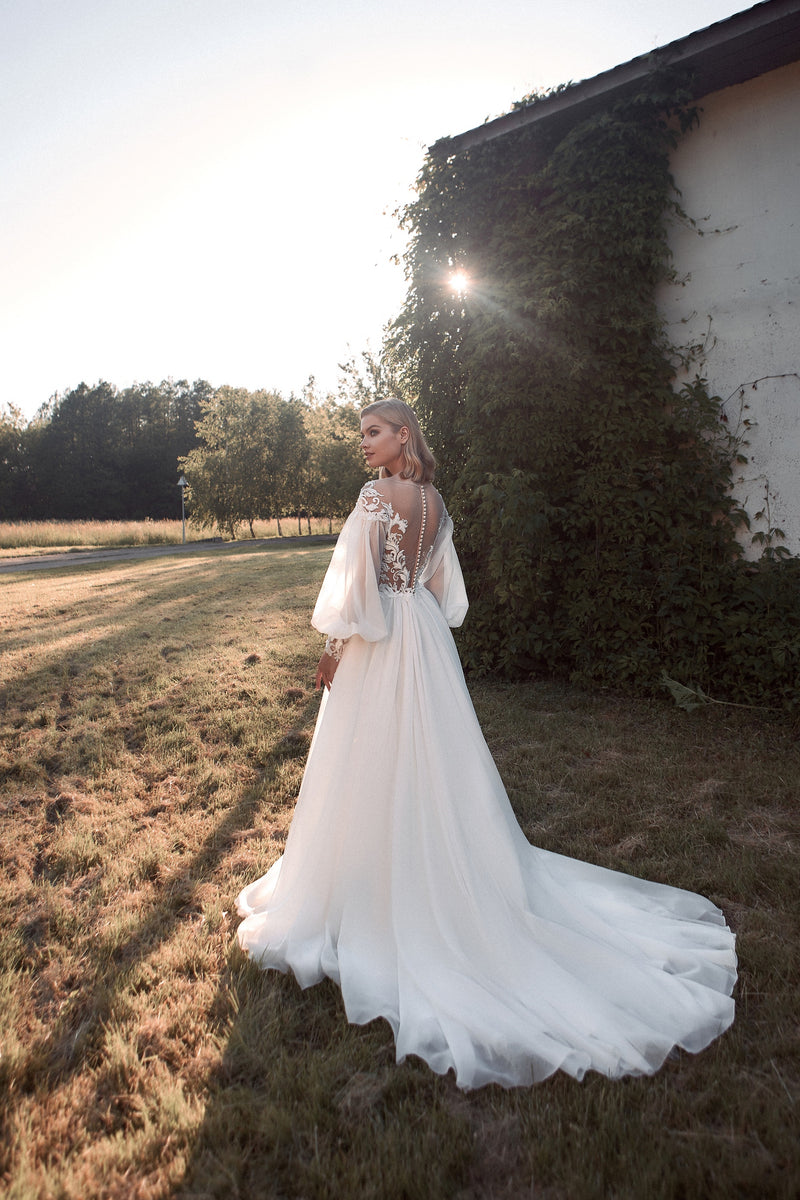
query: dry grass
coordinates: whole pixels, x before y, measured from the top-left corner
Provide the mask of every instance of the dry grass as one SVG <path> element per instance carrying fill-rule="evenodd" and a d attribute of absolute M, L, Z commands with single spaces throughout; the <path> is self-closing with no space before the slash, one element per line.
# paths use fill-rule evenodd
<path fill-rule="evenodd" d="M 118 547 L 180 544 L 182 540 L 182 523 L 178 520 L 110 521 L 80 521 L 0 522 L 0 557 L 5 558 L 25 555 L 39 551 L 52 553 L 62 551 Z M 304 536 L 309 533 L 309 523 L 304 517 L 299 526 L 296 516 L 281 520 L 281 536 Z M 310 532 L 314 534 L 338 533 L 342 520 L 311 517 Z M 256 539 L 279 537 L 277 521 L 273 520 L 254 521 L 253 535 Z M 219 536 L 217 530 L 195 526 L 189 522 L 187 526 L 187 541 Z M 250 538 L 249 526 L 240 526 L 237 535 L 243 539 Z"/>
<path fill-rule="evenodd" d="M 543 846 L 705 892 L 724 906 L 738 932 L 742 967 L 737 1024 L 707 1052 L 669 1064 L 654 1080 L 553 1079 L 535 1088 L 463 1094 L 414 1059 L 397 1067 L 388 1026 L 350 1028 L 332 984 L 301 993 L 291 978 L 255 971 L 233 946 L 232 898 L 282 851 L 317 705 L 311 684 L 319 638 L 308 627 L 309 611 L 331 547 L 255 548 L 244 543 L 225 552 L 32 573 L 0 581 L 4 690 L 0 708 L 3 836 L 0 881 L 1 1178 L 9 1198 L 399 1197 L 686 1198 L 796 1196 L 800 1190 L 797 1149 L 800 1078 L 797 862 L 800 753 L 791 728 L 750 714 L 696 713 L 543 684 L 475 686 L 476 705 L 523 826 Z"/>

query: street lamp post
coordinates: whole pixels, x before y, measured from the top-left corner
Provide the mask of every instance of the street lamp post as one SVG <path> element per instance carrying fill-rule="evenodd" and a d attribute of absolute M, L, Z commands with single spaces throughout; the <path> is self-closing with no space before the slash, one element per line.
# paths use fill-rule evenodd
<path fill-rule="evenodd" d="M 188 485 L 184 475 L 181 475 L 177 485 L 181 490 L 182 531 L 182 544 L 185 544 L 186 540 L 185 509 L 185 490 Z"/>

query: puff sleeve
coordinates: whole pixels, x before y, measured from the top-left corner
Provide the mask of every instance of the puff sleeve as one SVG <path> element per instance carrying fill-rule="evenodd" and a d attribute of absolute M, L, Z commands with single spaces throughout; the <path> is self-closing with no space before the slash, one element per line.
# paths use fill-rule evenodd
<path fill-rule="evenodd" d="M 386 637 L 387 629 L 378 587 L 385 536 L 385 512 L 368 499 L 368 484 L 360 495 L 356 507 L 347 519 L 339 537 L 314 608 L 311 622 L 314 628 L 327 635 L 330 643 L 345 641 L 356 634 L 370 643 Z"/>
<path fill-rule="evenodd" d="M 453 530 L 451 517 L 446 515 L 438 538 L 430 558 L 421 577 L 421 581 L 434 595 L 449 626 L 454 628 L 462 625 L 468 609 L 468 600 L 462 572 L 452 538 Z"/>

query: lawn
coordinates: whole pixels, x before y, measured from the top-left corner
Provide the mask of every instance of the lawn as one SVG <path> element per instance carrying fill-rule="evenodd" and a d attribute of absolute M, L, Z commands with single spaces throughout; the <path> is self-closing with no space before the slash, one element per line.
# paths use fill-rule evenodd
<path fill-rule="evenodd" d="M 476 707 L 524 830 L 539 845 L 705 893 L 722 905 L 739 936 L 738 1016 L 733 1029 L 698 1057 L 683 1054 L 653 1078 L 612 1083 L 591 1074 L 582 1084 L 560 1076 L 530 1089 L 486 1088 L 466 1094 L 415 1059 L 396 1066 L 389 1026 L 348 1027 L 336 988 L 326 983 L 303 994 L 291 978 L 255 970 L 233 944 L 235 894 L 282 852 L 318 704 L 312 680 L 321 640 L 307 622 L 331 546 L 249 546 L 244 542 L 225 550 L 7 576 L 0 579 L 2 643 L 2 928 L 0 932 L 0 1121 L 0 1179 L 9 1198 L 123 1198 L 368 1197 L 477 1200 L 482 1197 L 608 1198 L 796 1197 L 800 1192 L 799 914 L 797 868 L 800 755 L 795 728 L 771 714 L 718 708 L 688 714 L 660 701 L 577 691 L 547 682 L 473 684 Z"/>

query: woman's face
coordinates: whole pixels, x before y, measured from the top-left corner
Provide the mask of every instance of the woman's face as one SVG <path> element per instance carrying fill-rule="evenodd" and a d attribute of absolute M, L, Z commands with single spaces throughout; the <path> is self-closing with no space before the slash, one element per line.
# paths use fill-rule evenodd
<path fill-rule="evenodd" d="M 404 464 L 403 447 L 408 440 L 409 430 L 403 425 L 398 431 L 380 417 L 370 414 L 363 418 L 361 424 L 361 446 L 370 467 L 376 470 L 383 466 L 390 475 L 398 474 Z"/>

